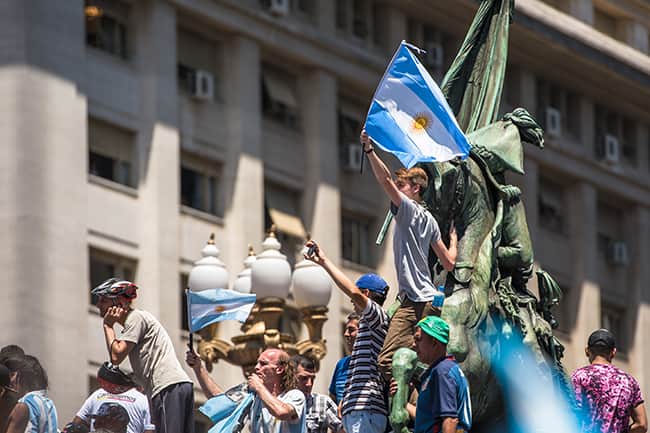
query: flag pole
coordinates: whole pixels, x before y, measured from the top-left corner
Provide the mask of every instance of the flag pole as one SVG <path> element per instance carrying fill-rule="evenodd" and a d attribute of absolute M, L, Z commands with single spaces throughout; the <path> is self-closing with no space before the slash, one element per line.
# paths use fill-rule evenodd
<path fill-rule="evenodd" d="M 188 347 L 190 351 L 190 352 L 194 352 L 193 345 L 193 336 L 191 324 L 191 315 L 190 313 L 191 309 L 189 293 L 189 288 L 186 288 L 185 293 L 186 297 L 187 309 L 187 313 L 188 329 L 190 330 L 189 335 Z"/>

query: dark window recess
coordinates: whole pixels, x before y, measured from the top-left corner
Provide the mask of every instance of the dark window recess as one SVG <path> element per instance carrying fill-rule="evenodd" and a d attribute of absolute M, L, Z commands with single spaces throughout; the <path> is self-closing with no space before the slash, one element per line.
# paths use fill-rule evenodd
<path fill-rule="evenodd" d="M 132 268 L 125 266 L 116 266 L 115 262 L 102 257 L 98 257 L 91 252 L 89 256 L 89 282 L 90 286 L 89 291 L 111 277 L 123 278 L 133 282 L 134 275 Z M 95 305 L 97 301 L 97 297 L 92 295 L 89 292 L 89 300 L 92 305 Z"/>
<path fill-rule="evenodd" d="M 340 161 L 345 162 L 348 160 L 349 145 L 358 145 L 359 141 L 359 135 L 361 131 L 361 123 L 357 119 L 344 115 L 346 114 L 339 113 L 338 124 L 338 134 L 339 156 Z"/>
<path fill-rule="evenodd" d="M 127 28 L 125 24 L 112 17 L 104 12 L 100 17 L 86 17 L 86 43 L 91 46 L 124 59 L 128 59 L 127 42 Z"/>
<path fill-rule="evenodd" d="M 272 98 L 266 85 L 262 78 L 262 109 L 265 116 L 277 122 L 285 125 L 293 129 L 298 129 L 298 117 L 295 109 L 280 101 Z"/>
<path fill-rule="evenodd" d="M 352 30 L 352 34 L 358 37 L 364 39 L 368 36 L 369 31 L 368 26 L 368 21 L 367 14 L 368 12 L 366 0 L 353 0 L 353 15 Z"/>
<path fill-rule="evenodd" d="M 192 94 L 195 87 L 196 73 L 194 69 L 185 65 L 179 63 L 177 66 L 178 82 L 181 89 L 186 92 Z"/>
<path fill-rule="evenodd" d="M 131 177 L 131 164 L 127 161 L 119 161 L 109 157 L 96 153 L 91 150 L 89 153 L 89 173 L 96 176 L 100 177 L 128 186 L 132 186 Z"/>
<path fill-rule="evenodd" d="M 540 195 L 538 204 L 539 210 L 539 218 L 541 226 L 554 232 L 561 233 L 564 231 L 564 218 L 560 209 L 559 209 L 554 205 L 545 201 L 543 197 Z"/>
<path fill-rule="evenodd" d="M 215 177 L 211 176 L 207 176 L 189 168 L 181 166 L 181 204 L 210 214 L 217 215 L 217 183 Z"/>
<path fill-rule="evenodd" d="M 347 5 L 349 0 L 336 0 L 336 24 L 337 28 L 343 30 L 347 29 L 348 16 Z"/>
<path fill-rule="evenodd" d="M 362 265 L 371 267 L 372 265 L 369 248 L 369 224 L 364 221 L 344 216 L 342 219 L 342 254 L 343 258 L 352 262 Z"/>

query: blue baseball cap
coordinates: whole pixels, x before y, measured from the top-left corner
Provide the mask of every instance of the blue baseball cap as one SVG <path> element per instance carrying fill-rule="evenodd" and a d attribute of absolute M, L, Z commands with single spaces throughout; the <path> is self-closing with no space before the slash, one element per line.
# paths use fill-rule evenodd
<path fill-rule="evenodd" d="M 368 273 L 361 276 L 355 283 L 358 288 L 362 289 L 366 289 L 384 295 L 388 292 L 388 285 L 386 281 L 382 278 L 376 274 L 372 273 Z"/>

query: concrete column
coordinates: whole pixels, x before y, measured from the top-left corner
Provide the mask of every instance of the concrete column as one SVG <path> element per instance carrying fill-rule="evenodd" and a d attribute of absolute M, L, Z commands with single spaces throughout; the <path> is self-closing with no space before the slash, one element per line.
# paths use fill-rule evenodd
<path fill-rule="evenodd" d="M 0 257 L 2 296 L 0 303 L 0 345 L 17 344 L 39 359 L 50 379 L 50 395 L 56 403 L 61 420 L 70 420 L 87 394 L 86 367 L 83 347 L 77 346 L 87 338 L 88 284 L 87 225 L 87 146 L 86 142 L 87 100 L 78 83 L 85 52 L 83 1 L 55 2 L 27 0 L 2 2 L 0 17 L 0 114 Z"/>
<path fill-rule="evenodd" d="M 141 121 L 138 132 L 137 146 L 140 183 L 139 187 L 140 221 L 140 258 L 136 276 L 141 288 L 137 305 L 157 316 L 166 329 L 173 341 L 178 341 L 180 329 L 179 284 L 179 178 L 179 155 L 178 108 L 176 74 L 176 11 L 169 3 L 146 0 L 134 4 L 133 12 L 138 23 L 135 29 L 135 62 L 140 81 Z M 182 357 L 183 348 L 178 345 L 177 352 Z"/>
<path fill-rule="evenodd" d="M 579 104 L 580 108 L 580 141 L 584 149 L 584 156 L 591 159 L 595 154 L 596 137 L 595 134 L 595 126 L 594 105 L 593 101 L 581 95 Z"/>
<path fill-rule="evenodd" d="M 305 147 L 305 185 L 302 202 L 306 228 L 335 264 L 340 262 L 341 203 L 338 182 L 339 165 L 337 147 L 337 83 L 334 76 L 321 70 L 313 70 L 301 77 L 299 88 L 303 119 Z M 337 287 L 332 287 L 332 297 L 329 304 L 330 311 L 323 332 L 327 339 L 328 354 L 321 362 L 321 371 L 316 380 L 316 391 L 326 393 L 336 363 L 341 356 L 340 349 L 342 339 L 340 309 L 341 302 L 346 300 Z"/>
<path fill-rule="evenodd" d="M 569 14 L 582 21 L 588 24 L 593 25 L 594 21 L 594 9 L 592 0 L 569 0 L 568 10 Z"/>
<path fill-rule="evenodd" d="M 646 390 L 650 384 L 650 365 L 647 354 L 647 348 L 650 343 L 650 336 L 647 331 L 650 327 L 650 290 L 647 283 L 650 279 L 650 270 L 647 265 L 650 261 L 650 211 L 649 207 L 637 206 L 632 217 L 634 224 L 631 228 L 633 237 L 629 238 L 631 245 L 631 267 L 630 290 L 631 294 L 628 304 L 633 313 L 628 315 L 633 319 L 626 328 L 631 336 L 629 356 L 634 375 L 641 385 L 641 389 Z"/>
<path fill-rule="evenodd" d="M 225 90 L 225 125 L 228 129 L 228 147 L 223 169 L 223 177 L 226 207 L 224 217 L 226 242 L 221 244 L 222 258 L 231 274 L 231 282 L 243 268 L 243 261 L 247 255 L 247 243 L 251 243 L 255 248 L 258 255 L 261 251 L 260 246 L 264 236 L 264 175 L 261 136 L 260 47 L 255 41 L 241 36 L 235 36 L 224 45 L 226 62 L 224 70 L 224 81 L 228 83 Z M 221 361 L 217 366 L 214 375 L 216 382 L 224 386 L 232 386 L 242 381 L 243 377 L 240 368 Z M 233 336 L 241 334 L 238 322 L 221 322 L 219 329 L 219 337 L 228 340 Z"/>
<path fill-rule="evenodd" d="M 572 187 L 569 193 L 573 199 L 569 201 L 569 231 L 572 235 L 571 246 L 575 258 L 572 288 L 565 302 L 570 306 L 575 306 L 575 314 L 569 314 L 574 320 L 571 336 L 571 348 L 566 352 L 567 362 L 567 368 L 571 371 L 585 362 L 584 349 L 589 334 L 600 327 L 600 289 L 596 282 L 597 277 L 597 191 L 593 186 L 585 182 L 580 182 Z"/>
<path fill-rule="evenodd" d="M 649 53 L 649 45 L 648 28 L 641 23 L 631 19 L 629 20 L 620 20 L 619 28 L 617 29 L 623 41 L 632 47 L 644 53 Z"/>
<path fill-rule="evenodd" d="M 387 35 L 386 40 L 387 45 L 386 48 L 388 52 L 393 52 L 402 40 L 407 39 L 407 18 L 403 11 L 393 6 L 387 8 L 387 24 L 388 26 L 386 30 Z M 414 42 L 413 40 L 408 42 Z"/>

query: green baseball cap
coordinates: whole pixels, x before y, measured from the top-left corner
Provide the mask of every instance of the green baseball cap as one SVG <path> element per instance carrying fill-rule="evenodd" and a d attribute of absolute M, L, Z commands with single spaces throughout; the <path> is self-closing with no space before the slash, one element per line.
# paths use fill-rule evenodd
<path fill-rule="evenodd" d="M 427 316 L 420 320 L 417 324 L 423 331 L 432 337 L 444 344 L 448 344 L 449 338 L 449 326 L 444 320 L 439 317 L 435 316 Z"/>

